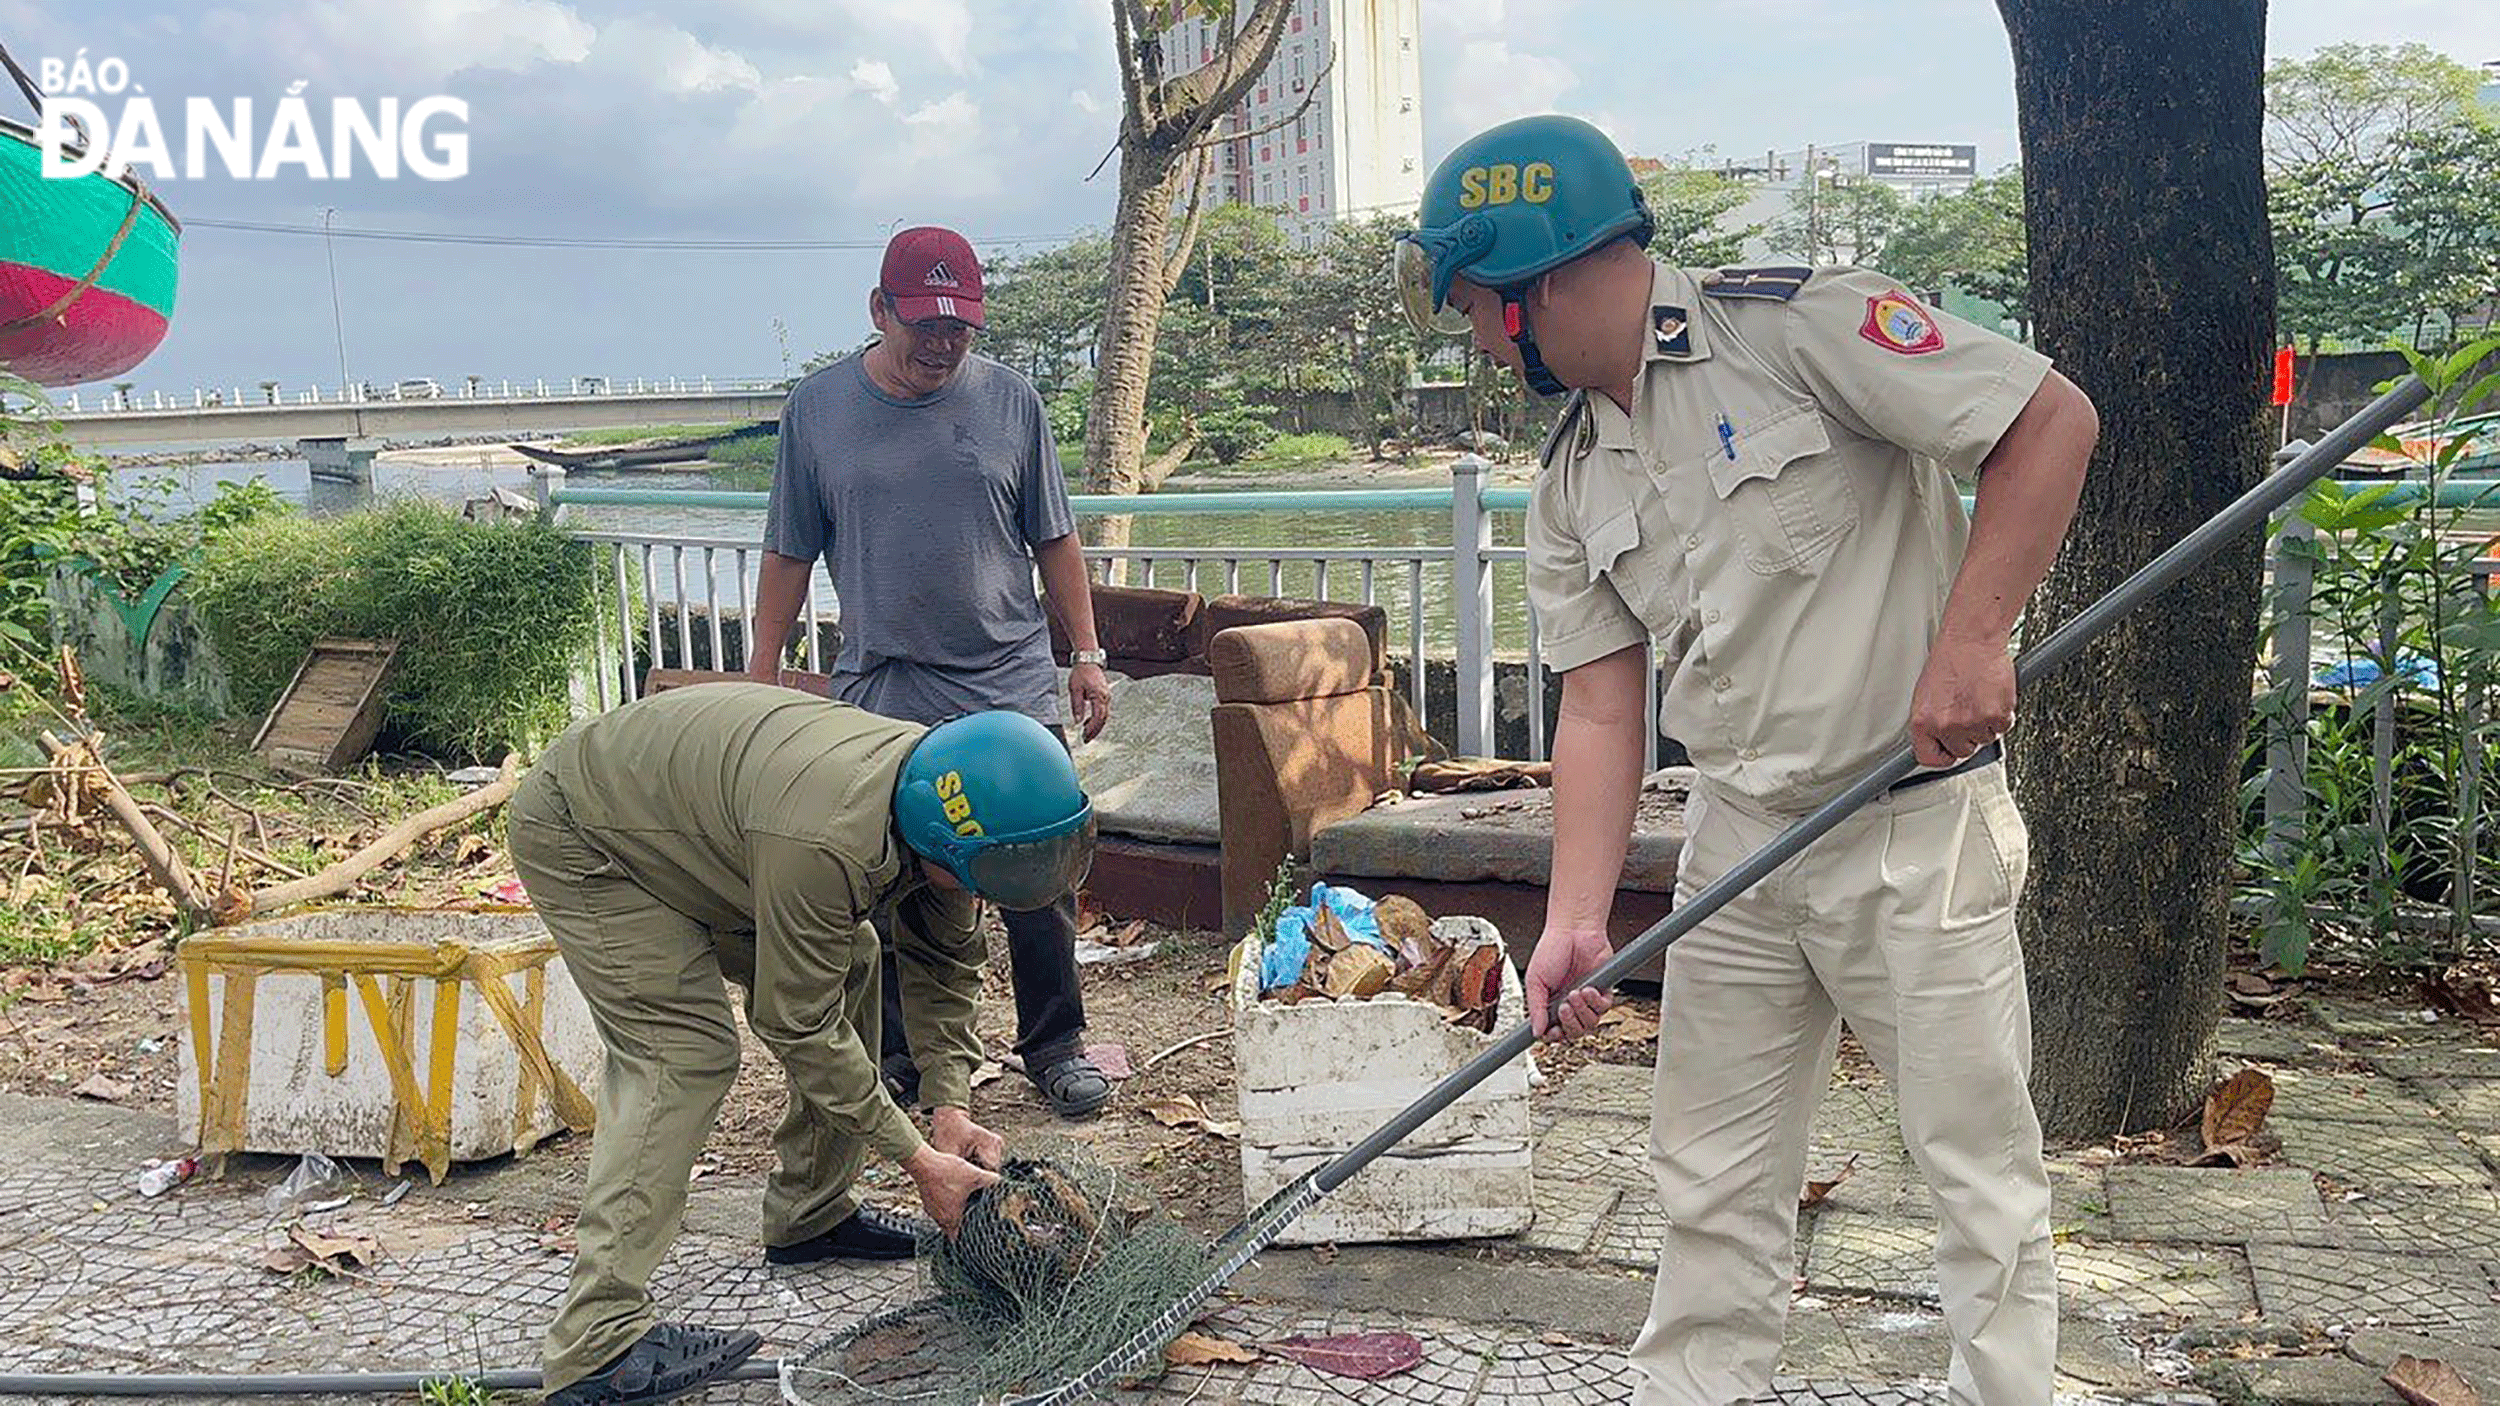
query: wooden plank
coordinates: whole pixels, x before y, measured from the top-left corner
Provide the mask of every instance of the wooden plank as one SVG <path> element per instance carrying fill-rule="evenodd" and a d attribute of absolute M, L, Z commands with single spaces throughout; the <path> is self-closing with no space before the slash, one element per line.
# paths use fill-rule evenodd
<path fill-rule="evenodd" d="M 386 694 L 385 684 L 398 652 L 396 641 L 315 640 L 290 684 L 273 705 L 255 740 L 255 749 L 284 768 L 332 772 L 353 762 L 370 748 L 380 728 Z"/>

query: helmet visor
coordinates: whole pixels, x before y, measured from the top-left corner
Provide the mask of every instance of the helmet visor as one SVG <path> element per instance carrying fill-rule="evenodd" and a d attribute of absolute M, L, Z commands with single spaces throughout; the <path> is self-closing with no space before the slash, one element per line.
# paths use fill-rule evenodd
<path fill-rule="evenodd" d="M 1065 833 L 1031 841 L 988 843 L 973 851 L 964 863 L 964 876 L 972 891 L 1008 910 L 1045 908 L 1074 890 L 1088 876 L 1097 845 L 1097 823 L 1090 813 L 1080 826 Z"/>
<path fill-rule="evenodd" d="M 1434 258 L 1414 237 L 1402 237 L 1395 243 L 1392 271 L 1401 305 L 1416 330 L 1424 334 L 1461 335 L 1471 328 L 1466 315 L 1433 294 Z"/>

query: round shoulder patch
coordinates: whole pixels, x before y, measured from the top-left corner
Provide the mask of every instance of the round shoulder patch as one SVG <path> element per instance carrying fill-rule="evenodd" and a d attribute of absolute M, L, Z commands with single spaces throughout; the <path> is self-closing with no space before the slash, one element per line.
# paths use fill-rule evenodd
<path fill-rule="evenodd" d="M 1944 339 L 1935 318 L 1905 293 L 1887 292 L 1868 297 L 1866 316 L 1859 335 L 1878 346 L 1901 355 L 1923 354 L 1943 349 Z"/>

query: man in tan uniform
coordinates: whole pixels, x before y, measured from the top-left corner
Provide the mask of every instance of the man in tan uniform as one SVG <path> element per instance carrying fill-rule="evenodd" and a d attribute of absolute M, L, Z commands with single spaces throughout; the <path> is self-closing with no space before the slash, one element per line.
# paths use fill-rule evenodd
<path fill-rule="evenodd" d="M 931 1217 L 949 1233 L 1002 1159 L 1001 1140 L 968 1117 L 969 1080 L 980 1059 L 974 1019 L 983 955 L 973 899 L 1046 903 L 1075 888 L 1091 861 L 1094 821 L 1066 751 L 1042 725 L 1014 713 L 977 713 L 931 729 L 767 684 L 711 684 L 658 694 L 570 728 L 517 788 L 510 814 L 514 862 L 608 1048 L 570 1288 L 546 1340 L 544 1384 L 556 1406 L 616 1406 L 680 1393 L 724 1373 L 756 1349 L 757 1335 L 656 1323 L 646 1283 L 681 1225 L 691 1170 L 738 1068 L 741 1047 L 722 980 L 745 987 L 748 1024 L 788 1072 L 788 1107 L 775 1139 L 780 1165 L 766 1187 L 762 1233 L 772 1263 L 909 1257 L 918 1239 L 911 1227 L 860 1203 L 852 1186 L 871 1150 L 903 1166 Z M 894 903 L 904 1005 L 932 1113 L 927 1136 L 889 1099 L 878 1073 L 880 957 L 868 914 Z"/>
<path fill-rule="evenodd" d="M 1648 258 L 1649 219 L 1621 154 L 1590 125 L 1549 115 L 1503 125 L 1462 144 L 1433 176 L 1399 273 L 1413 312 L 1445 330 L 1461 329 L 1548 394 L 1574 389 L 1532 491 L 1527 538 L 1530 592 L 1547 662 L 1565 678 L 1554 752 L 1556 830 L 1547 922 L 1526 978 L 1532 1020 L 1549 1039 L 1587 1034 L 1609 998 L 1577 986 L 1609 956 L 1608 920 L 1641 776 L 1647 644 L 1664 669 L 1661 716 L 1700 772 L 1677 882 L 1684 901 L 1909 738 L 1923 767 L 1669 949 L 1650 1150 L 1667 1221 L 1650 1315 L 1629 1356 L 1639 1403 L 1721 1406 L 1767 1389 L 1781 1348 L 1808 1134 L 1845 1018 L 1896 1089 L 1903 1132 L 1939 1214 L 1938 1275 L 1952 1347 L 1949 1388 L 1955 1402 L 2047 1406 L 2058 1333 L 2047 1180 L 2029 1094 L 2029 1010 L 2014 917 L 2027 843 L 1999 758 L 2016 697 L 2009 634 L 2069 524 L 2098 426 L 2088 400 L 2033 351 L 1927 308 L 1886 277 L 1849 267 L 1685 271 Z M 1954 475 L 1978 477 L 1976 517 L 1962 512 Z"/>

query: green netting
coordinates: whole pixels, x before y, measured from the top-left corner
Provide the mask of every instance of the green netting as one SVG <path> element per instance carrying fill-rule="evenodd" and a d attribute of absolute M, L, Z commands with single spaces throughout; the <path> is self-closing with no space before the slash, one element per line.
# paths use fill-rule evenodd
<path fill-rule="evenodd" d="M 1162 1348 L 1183 1331 L 1212 1292 L 1317 1197 L 1307 1181 L 1287 1190 L 1212 1246 L 1154 1209 L 1153 1193 L 1071 1142 L 1018 1145 L 998 1184 L 977 1197 L 957 1238 L 924 1244 L 925 1296 L 908 1307 L 870 1319 L 782 1365 L 782 1392 L 796 1406 L 852 1406 L 903 1401 L 928 1406 L 986 1406 L 1022 1402 L 1074 1403 L 1118 1382 L 1159 1372 Z"/>

